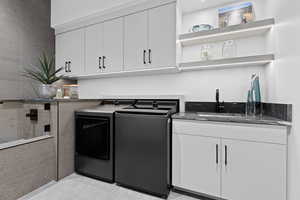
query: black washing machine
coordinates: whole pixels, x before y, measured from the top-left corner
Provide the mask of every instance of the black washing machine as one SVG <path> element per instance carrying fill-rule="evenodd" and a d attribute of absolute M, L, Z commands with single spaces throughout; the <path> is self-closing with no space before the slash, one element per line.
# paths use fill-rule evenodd
<path fill-rule="evenodd" d="M 109 182 L 114 182 L 114 153 L 113 149 L 114 141 L 114 113 L 93 112 L 89 112 L 89 110 L 82 110 L 75 112 L 76 127 L 75 140 L 75 169 L 76 173 L 84 175 L 89 177 L 98 179 Z"/>

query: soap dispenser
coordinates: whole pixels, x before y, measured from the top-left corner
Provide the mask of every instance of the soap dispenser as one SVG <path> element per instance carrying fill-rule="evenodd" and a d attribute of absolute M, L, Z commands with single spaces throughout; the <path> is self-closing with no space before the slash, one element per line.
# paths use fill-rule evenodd
<path fill-rule="evenodd" d="M 261 103 L 261 92 L 260 87 L 259 76 L 256 74 L 252 74 L 251 79 L 250 89 L 248 90 L 246 108 L 246 115 L 251 116 L 255 116 L 261 114 L 262 114 Z"/>

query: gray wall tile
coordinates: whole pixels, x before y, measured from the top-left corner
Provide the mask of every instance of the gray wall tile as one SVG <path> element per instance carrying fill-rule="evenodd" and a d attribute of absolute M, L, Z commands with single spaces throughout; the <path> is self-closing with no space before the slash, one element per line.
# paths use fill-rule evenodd
<path fill-rule="evenodd" d="M 0 180 L 1 178 L 0 187 L 0 199 L 7 200 L 15 200 L 20 197 L 28 193 L 53 180 L 55 180 L 56 176 L 56 164 L 55 147 L 54 138 L 50 138 L 48 139 L 7 149 L 0 150 Z"/>
<path fill-rule="evenodd" d="M 55 40 L 54 30 L 50 28 L 50 0 L 1 0 L 0 3 L 0 50 L 0 82 L 2 86 L 0 88 L 0 98 L 6 98 L 35 97 L 36 93 L 36 83 L 22 77 L 21 74 L 24 68 L 32 67 L 32 65 L 36 65 L 39 57 L 44 50 L 50 54 L 54 54 Z"/>

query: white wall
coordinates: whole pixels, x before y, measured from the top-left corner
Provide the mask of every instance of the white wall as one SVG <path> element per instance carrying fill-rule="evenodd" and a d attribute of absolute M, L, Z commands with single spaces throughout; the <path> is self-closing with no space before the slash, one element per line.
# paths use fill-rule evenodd
<path fill-rule="evenodd" d="M 300 0 L 290 0 L 286 1 L 282 0 L 268 0 L 267 11 L 269 15 L 275 16 L 277 26 L 272 33 L 275 38 L 275 43 L 271 44 L 276 47 L 276 60 L 272 66 L 267 69 L 268 91 L 269 102 L 278 102 L 293 103 L 293 127 L 289 136 L 288 171 L 288 200 L 296 200 L 300 199 L 300 122 L 300 102 L 299 85 L 300 81 L 299 77 L 300 71 L 300 44 L 299 40 L 300 30 Z"/>
<path fill-rule="evenodd" d="M 246 68 L 230 69 L 209 70 L 188 72 L 178 74 L 131 77 L 113 78 L 89 80 L 83 80 L 79 81 L 80 89 L 80 98 L 98 98 L 102 95 L 136 95 L 140 94 L 145 95 L 162 95 L 181 94 L 186 96 L 186 100 L 205 101 L 215 101 L 215 88 L 221 88 L 221 99 L 227 101 L 245 101 L 247 90 L 249 87 L 249 79 L 252 73 L 259 73 L 263 78 L 264 68 L 260 67 L 244 67 Z M 264 81 L 262 80 L 263 93 L 266 94 Z"/>

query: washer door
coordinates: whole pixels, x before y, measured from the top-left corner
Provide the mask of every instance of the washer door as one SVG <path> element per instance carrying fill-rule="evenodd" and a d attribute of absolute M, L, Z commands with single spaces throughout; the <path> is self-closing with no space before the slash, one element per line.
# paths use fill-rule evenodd
<path fill-rule="evenodd" d="M 83 156 L 103 160 L 110 160 L 110 119 L 102 117 L 94 117 L 78 116 L 76 119 L 76 135 L 75 139 L 76 147 L 76 153 Z"/>

